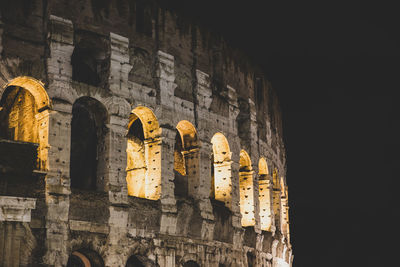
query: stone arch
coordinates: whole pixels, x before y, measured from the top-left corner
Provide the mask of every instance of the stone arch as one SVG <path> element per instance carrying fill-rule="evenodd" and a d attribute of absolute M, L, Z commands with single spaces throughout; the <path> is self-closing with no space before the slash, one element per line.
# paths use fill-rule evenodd
<path fill-rule="evenodd" d="M 246 151 L 242 149 L 240 152 L 240 161 L 239 176 L 240 198 L 240 209 L 242 216 L 242 226 L 255 226 L 254 201 L 254 193 L 253 178 L 253 174 L 252 165 L 250 157 Z"/>
<path fill-rule="evenodd" d="M 108 130 L 107 126 L 109 119 L 107 110 L 102 103 L 93 98 L 85 96 L 77 99 L 74 103 L 72 109 L 71 134 L 70 169 L 71 187 L 76 188 L 90 190 L 102 189 L 104 182 L 105 163 L 107 156 L 105 152 L 107 148 L 105 140 Z"/>
<path fill-rule="evenodd" d="M 260 158 L 258 166 L 259 170 L 259 192 L 260 214 L 260 220 L 261 230 L 267 231 L 271 231 L 272 220 L 271 211 L 271 185 L 269 172 L 267 162 L 264 157 Z"/>
<path fill-rule="evenodd" d="M 25 76 L 20 76 L 11 80 L 4 86 L 4 90 L 0 102 L 0 138 L 18 141 L 37 143 L 39 144 L 38 153 L 38 168 L 45 171 L 48 167 L 47 164 L 48 144 L 49 111 L 51 104 L 48 94 L 44 88 L 44 84 L 33 78 Z"/>
<path fill-rule="evenodd" d="M 151 260 L 146 257 L 146 256 L 137 255 L 133 255 L 129 257 L 125 266 L 126 267 L 158 267 L 159 265 L 155 263 Z"/>
<path fill-rule="evenodd" d="M 157 119 L 152 110 L 144 106 L 140 106 L 132 110 L 129 120 L 128 128 L 127 159 L 127 179 L 128 195 L 138 197 L 156 200 L 159 199 L 161 190 L 161 129 Z"/>
<path fill-rule="evenodd" d="M 67 267 L 105 267 L 104 262 L 100 255 L 96 252 L 88 249 L 80 249 L 72 252 L 69 258 L 67 263 Z"/>
<path fill-rule="evenodd" d="M 200 267 L 200 265 L 196 262 L 192 260 L 188 260 L 190 261 L 187 261 L 181 266 L 186 267 Z"/>
<path fill-rule="evenodd" d="M 211 141 L 213 149 L 212 159 L 212 172 L 211 193 L 211 197 L 219 201 L 224 202 L 227 207 L 231 207 L 232 197 L 232 188 L 231 165 L 231 153 L 230 149 L 229 144 L 226 138 L 223 134 L 218 132 L 212 137 Z"/>
<path fill-rule="evenodd" d="M 199 142 L 196 129 L 188 120 L 181 120 L 176 127 L 176 137 L 174 151 L 174 167 L 175 177 L 174 181 L 175 187 L 175 196 L 186 196 L 190 195 L 193 196 L 195 188 L 199 186 Z"/>

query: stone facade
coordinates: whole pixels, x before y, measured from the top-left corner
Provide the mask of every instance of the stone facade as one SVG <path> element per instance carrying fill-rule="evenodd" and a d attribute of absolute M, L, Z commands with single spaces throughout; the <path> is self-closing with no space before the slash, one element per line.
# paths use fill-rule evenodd
<path fill-rule="evenodd" d="M 279 104 L 275 93 L 261 71 L 250 63 L 240 52 L 228 46 L 225 41 L 155 1 L 74 1 L 15 0 L 0 4 L 1 19 L 0 31 L 0 266 L 291 266 L 293 258 L 289 232 L 288 193 L 285 176 L 286 166 Z"/>

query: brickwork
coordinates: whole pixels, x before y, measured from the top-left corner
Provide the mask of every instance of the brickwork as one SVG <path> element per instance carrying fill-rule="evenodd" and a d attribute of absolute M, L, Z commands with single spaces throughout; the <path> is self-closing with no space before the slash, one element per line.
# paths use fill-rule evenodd
<path fill-rule="evenodd" d="M 39 165 L 29 176 L 35 192 L 22 197 L 3 185 L 0 194 L 0 232 L 4 234 L 0 241 L 0 266 L 86 266 L 88 261 L 93 266 L 186 266 L 291 266 L 292 258 L 289 234 L 288 195 L 285 178 L 286 166 L 279 107 L 275 93 L 261 72 L 242 55 L 224 42 L 188 20 L 183 28 L 174 12 L 162 8 L 152 1 L 121 1 L 111 4 L 82 0 L 83 6 L 76 1 L 47 1 L 35 0 L 27 7 L 17 0 L 12 4 L 1 4 L 0 43 L 0 116 L 2 124 L 22 126 L 21 135 L 30 136 L 26 139 L 6 134 L 11 126 L 0 128 L 1 138 L 37 143 Z M 92 159 L 95 165 L 91 186 L 80 186 L 74 167 L 81 162 L 89 165 Z M 25 99 L 11 104 L 7 97 L 18 93 L 19 88 L 26 91 Z M 24 21 L 15 18 L 24 7 L 29 11 Z M 10 172 L 0 161 L 0 174 Z M 88 122 L 87 127 L 82 127 L 83 112 Z M 93 141 L 92 153 L 84 154 Z M 90 122 L 95 130 L 88 134 Z M 90 179 L 91 175 L 81 175 L 81 179 Z M 86 136 L 94 139 L 85 141 Z"/>

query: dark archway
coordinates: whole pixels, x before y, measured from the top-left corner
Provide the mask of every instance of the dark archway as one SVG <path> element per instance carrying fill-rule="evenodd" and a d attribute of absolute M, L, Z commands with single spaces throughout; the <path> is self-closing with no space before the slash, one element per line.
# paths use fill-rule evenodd
<path fill-rule="evenodd" d="M 132 255 L 128 260 L 125 266 L 126 267 L 158 267 L 158 264 L 155 263 L 151 260 L 144 256 L 134 255 Z"/>
<path fill-rule="evenodd" d="M 184 267 L 200 267 L 200 265 L 194 261 L 190 260 L 191 261 L 187 261 L 183 266 Z"/>
<path fill-rule="evenodd" d="M 83 250 L 77 250 L 73 252 L 72 253 L 69 258 L 67 263 L 67 267 L 104 267 L 104 263 L 102 259 L 99 254 L 91 250 L 85 249 L 81 249 Z"/>
<path fill-rule="evenodd" d="M 81 97 L 74 103 L 72 111 L 71 134 L 71 148 L 70 167 L 71 187 L 76 188 L 90 190 L 94 190 L 98 189 L 97 183 L 99 172 L 98 168 L 99 166 L 98 162 L 104 158 L 105 142 L 105 138 L 107 130 L 106 125 L 108 121 L 108 116 L 105 107 L 98 101 L 89 97 Z"/>

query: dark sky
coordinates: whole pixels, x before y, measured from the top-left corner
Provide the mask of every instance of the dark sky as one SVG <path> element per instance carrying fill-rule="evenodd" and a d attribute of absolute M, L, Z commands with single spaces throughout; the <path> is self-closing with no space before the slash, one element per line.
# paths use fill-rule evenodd
<path fill-rule="evenodd" d="M 400 73 L 400 18 L 395 1 L 294 1 L 229 1 L 225 0 L 183 1 L 175 0 L 177 6 L 216 32 L 222 33 L 231 44 L 242 49 L 256 62 L 262 66 L 279 94 L 284 117 L 284 135 L 287 153 L 292 242 L 295 256 L 294 267 L 383 266 L 396 266 L 399 243 L 399 202 L 398 181 L 400 169 L 400 129 L 400 82 L 398 78 Z"/>

